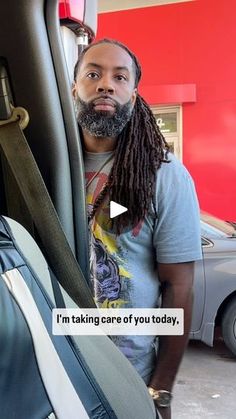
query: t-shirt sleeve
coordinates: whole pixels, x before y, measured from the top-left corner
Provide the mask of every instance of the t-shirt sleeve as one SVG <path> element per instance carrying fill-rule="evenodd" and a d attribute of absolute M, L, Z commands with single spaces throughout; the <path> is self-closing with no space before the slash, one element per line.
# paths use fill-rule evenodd
<path fill-rule="evenodd" d="M 173 157 L 173 160 L 168 163 L 163 163 L 157 175 L 155 202 L 157 216 L 155 221 L 153 238 L 153 242 L 156 253 L 156 261 L 162 263 L 178 263 L 198 260 L 202 258 L 199 207 L 193 180 L 185 167 Z"/>

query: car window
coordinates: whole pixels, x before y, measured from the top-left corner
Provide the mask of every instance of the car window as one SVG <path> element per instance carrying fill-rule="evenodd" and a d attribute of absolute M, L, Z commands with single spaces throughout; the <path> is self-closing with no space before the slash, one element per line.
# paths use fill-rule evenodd
<path fill-rule="evenodd" d="M 226 222 L 217 218 L 206 213 L 201 213 L 201 227 L 202 235 L 211 238 L 217 238 L 231 236 L 235 236 L 236 231 L 235 230 L 233 226 Z"/>

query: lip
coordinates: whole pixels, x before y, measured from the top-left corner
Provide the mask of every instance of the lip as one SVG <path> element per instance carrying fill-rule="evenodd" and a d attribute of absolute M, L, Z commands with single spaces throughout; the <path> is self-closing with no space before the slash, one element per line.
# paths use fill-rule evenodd
<path fill-rule="evenodd" d="M 115 107 L 115 103 L 112 99 L 108 98 L 98 98 L 93 101 L 93 103 L 95 110 L 102 111 L 113 111 L 114 113 Z"/>

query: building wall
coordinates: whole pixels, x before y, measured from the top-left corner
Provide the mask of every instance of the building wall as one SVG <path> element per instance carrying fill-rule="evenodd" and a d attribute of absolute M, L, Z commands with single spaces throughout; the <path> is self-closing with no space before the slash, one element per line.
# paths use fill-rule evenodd
<path fill-rule="evenodd" d="M 224 219 L 236 220 L 236 62 L 236 54 L 235 50 L 236 30 L 235 18 L 236 12 L 236 0 L 197 0 L 195 1 L 100 14 L 98 20 L 98 31 L 97 38 L 108 37 L 117 39 L 127 44 L 139 58 L 143 69 L 143 77 L 140 86 L 140 92 L 149 103 L 154 105 L 183 102 L 183 160 L 195 180 L 201 208 Z M 176 95 L 172 94 L 177 85 L 184 89 L 187 85 L 196 88 L 196 98 L 192 96 L 189 100 L 187 95 Z M 170 91 L 163 95 L 163 87 Z"/>

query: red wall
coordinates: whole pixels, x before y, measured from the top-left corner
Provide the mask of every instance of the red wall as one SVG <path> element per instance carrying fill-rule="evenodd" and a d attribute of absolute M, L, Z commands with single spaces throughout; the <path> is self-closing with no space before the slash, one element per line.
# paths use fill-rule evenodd
<path fill-rule="evenodd" d="M 196 101 L 191 103 L 183 102 L 183 151 L 184 161 L 195 181 L 200 202 L 201 208 L 224 219 L 236 220 L 236 46 L 236 25 L 235 21 L 236 11 L 236 0 L 197 0 L 195 1 L 109 13 L 99 14 L 98 25 L 98 38 L 105 37 L 115 38 L 127 44 L 139 58 L 143 69 L 143 77 L 140 86 L 140 92 L 150 104 L 159 104 L 164 99 L 157 96 L 162 85 L 183 85 L 187 84 L 196 85 Z"/>

